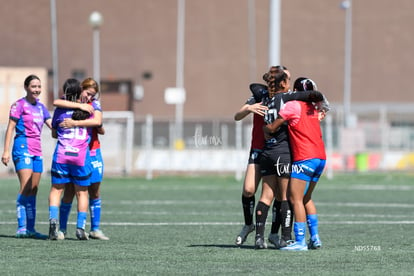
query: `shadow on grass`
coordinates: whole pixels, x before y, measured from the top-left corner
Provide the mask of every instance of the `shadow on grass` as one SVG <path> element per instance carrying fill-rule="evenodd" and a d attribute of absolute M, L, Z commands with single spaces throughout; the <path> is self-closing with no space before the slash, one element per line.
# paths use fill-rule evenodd
<path fill-rule="evenodd" d="M 13 233 L 13 235 L 8 235 L 0 234 L 0 238 L 8 238 L 19 239 L 17 238 L 16 237 Z"/>
<path fill-rule="evenodd" d="M 204 247 L 206 248 L 210 247 L 223 248 L 231 248 L 248 249 L 255 249 L 255 247 L 253 246 L 245 245 L 241 246 L 225 244 L 193 244 L 191 245 L 186 246 L 189 247 Z"/>

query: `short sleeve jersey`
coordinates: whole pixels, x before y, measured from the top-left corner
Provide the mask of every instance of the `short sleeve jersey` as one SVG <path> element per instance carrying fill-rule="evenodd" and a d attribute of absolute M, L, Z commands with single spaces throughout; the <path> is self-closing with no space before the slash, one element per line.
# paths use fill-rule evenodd
<path fill-rule="evenodd" d="M 293 161 L 299 161 L 316 158 L 325 160 L 326 156 L 325 149 L 320 126 L 320 122 L 318 118 L 318 112 L 315 108 L 312 103 L 309 103 L 297 101 L 286 102 L 286 104 L 279 113 L 282 118 L 288 122 L 288 125 Z"/>
<path fill-rule="evenodd" d="M 89 146 L 91 130 L 90 128 L 83 127 L 63 128 L 58 125 L 65 120 L 64 119 L 72 117 L 73 112 L 74 111 L 70 109 L 56 108 L 53 116 L 52 123 L 52 127 L 57 130 L 57 137 L 58 141 L 54 152 L 53 161 L 60 164 L 68 164 L 80 166 L 84 166 L 86 157 L 89 152 Z"/>
<path fill-rule="evenodd" d="M 15 135 L 13 147 L 13 154 L 26 154 L 36 156 L 42 156 L 41 141 L 41 132 L 45 121 L 51 118 L 51 117 L 46 107 L 37 99 L 35 104 L 32 104 L 24 97 L 15 102 L 11 107 L 9 117 L 12 120 L 16 121 Z"/>

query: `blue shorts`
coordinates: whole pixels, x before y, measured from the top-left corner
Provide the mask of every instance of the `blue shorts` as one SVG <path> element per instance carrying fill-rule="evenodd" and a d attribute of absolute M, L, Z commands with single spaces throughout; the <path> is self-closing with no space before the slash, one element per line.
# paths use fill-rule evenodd
<path fill-rule="evenodd" d="M 42 156 L 24 155 L 13 155 L 13 161 L 15 166 L 15 170 L 16 172 L 23 169 L 31 169 L 33 172 L 38 173 L 42 173 L 43 171 L 43 158 Z"/>
<path fill-rule="evenodd" d="M 60 164 L 52 161 L 51 175 L 52 180 L 52 184 L 63 184 L 72 183 L 81 186 L 90 186 L 91 182 L 90 179 L 92 171 L 92 167 L 90 162 L 86 162 L 84 166 L 80 166 L 68 164 Z"/>
<path fill-rule="evenodd" d="M 326 160 L 320 159 L 310 159 L 306 160 L 293 162 L 292 167 L 291 178 L 295 178 L 303 180 L 307 182 L 317 182 L 323 172 L 326 162 Z"/>
<path fill-rule="evenodd" d="M 90 156 L 92 168 L 92 173 L 90 181 L 93 185 L 93 183 L 98 183 L 102 182 L 103 176 L 104 165 L 103 160 L 100 149 L 97 149 L 95 150 L 96 154 Z"/>

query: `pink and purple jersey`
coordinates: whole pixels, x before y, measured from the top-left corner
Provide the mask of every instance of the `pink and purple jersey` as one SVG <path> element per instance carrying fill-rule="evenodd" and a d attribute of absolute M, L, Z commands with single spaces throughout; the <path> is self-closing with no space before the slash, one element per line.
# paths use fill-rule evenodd
<path fill-rule="evenodd" d="M 37 99 L 35 104 L 32 104 L 23 97 L 14 103 L 11 107 L 9 117 L 12 120 L 16 121 L 15 135 L 13 147 L 13 155 L 23 155 L 42 156 L 41 141 L 41 132 L 45 121 L 51 118 L 50 114 L 44 105 Z"/>
<path fill-rule="evenodd" d="M 91 132 L 90 128 L 83 127 L 63 128 L 58 125 L 65 119 L 72 117 L 73 111 L 74 110 L 70 109 L 56 108 L 53 116 L 52 123 L 52 127 L 57 130 L 57 138 L 58 140 L 53 157 L 53 162 L 61 164 L 67 164 L 79 166 L 85 166 L 85 161 L 90 163 L 89 156 L 89 145 Z"/>

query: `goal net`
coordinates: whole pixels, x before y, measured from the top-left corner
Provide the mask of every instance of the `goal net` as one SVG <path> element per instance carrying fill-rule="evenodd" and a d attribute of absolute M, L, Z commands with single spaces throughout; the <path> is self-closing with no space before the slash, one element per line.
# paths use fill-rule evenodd
<path fill-rule="evenodd" d="M 103 111 L 103 125 L 105 129 L 105 134 L 99 136 L 101 144 L 101 149 L 105 168 L 103 173 L 117 173 L 128 174 L 132 171 L 133 157 L 133 150 L 134 120 L 134 116 L 132 111 Z"/>

